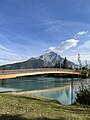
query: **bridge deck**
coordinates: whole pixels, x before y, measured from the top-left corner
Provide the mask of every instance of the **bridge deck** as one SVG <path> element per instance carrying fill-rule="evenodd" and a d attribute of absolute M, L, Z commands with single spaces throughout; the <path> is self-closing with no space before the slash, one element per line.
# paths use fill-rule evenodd
<path fill-rule="evenodd" d="M 64 74 L 68 74 L 77 75 L 81 75 L 79 74 L 81 73 L 70 70 L 68 70 L 64 69 L 66 70 L 60 69 L 30 69 L 24 70 L 26 69 L 22 70 L 8 70 L 0 71 L 0 79 L 13 78 L 23 76 L 27 76 L 38 75 L 51 74 L 56 74 L 54 73 L 61 74 L 59 73 Z"/>

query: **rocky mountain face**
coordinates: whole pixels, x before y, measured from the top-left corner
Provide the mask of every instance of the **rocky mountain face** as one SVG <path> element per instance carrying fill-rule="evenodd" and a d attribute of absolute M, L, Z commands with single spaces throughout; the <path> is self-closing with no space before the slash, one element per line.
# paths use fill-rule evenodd
<path fill-rule="evenodd" d="M 51 67 L 55 65 L 55 63 L 60 62 L 62 63 L 64 59 L 62 58 L 61 57 L 61 56 L 53 52 L 49 52 L 51 53 L 47 53 L 45 54 L 40 56 L 39 59 L 44 61 L 44 67 Z"/>
<path fill-rule="evenodd" d="M 50 53 L 46 53 L 36 58 L 32 58 L 26 61 L 12 64 L 4 65 L 0 66 L 0 69 L 27 69 L 36 68 L 51 67 L 56 66 L 54 65 L 58 62 L 60 62 L 60 64 L 64 64 L 63 63 L 64 58 L 63 58 L 59 55 L 58 54 L 53 52 L 48 52 Z M 72 66 L 76 67 L 77 65 L 72 62 L 68 61 L 67 60 L 69 68 L 71 66 Z"/>

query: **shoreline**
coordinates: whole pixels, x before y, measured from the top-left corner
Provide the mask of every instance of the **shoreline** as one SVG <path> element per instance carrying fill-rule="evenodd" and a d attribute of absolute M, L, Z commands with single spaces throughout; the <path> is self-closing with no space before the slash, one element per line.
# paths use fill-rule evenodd
<path fill-rule="evenodd" d="M 69 85 L 62 87 L 58 87 L 46 89 L 39 90 L 25 91 L 13 91 L 9 92 L 11 91 L 7 92 L 3 92 L 1 93 L 8 94 L 12 94 L 19 95 L 28 94 L 41 93 L 46 92 L 44 93 L 48 92 L 61 90 L 60 91 L 64 90 L 62 89 L 66 89 L 70 88 L 70 85 Z"/>

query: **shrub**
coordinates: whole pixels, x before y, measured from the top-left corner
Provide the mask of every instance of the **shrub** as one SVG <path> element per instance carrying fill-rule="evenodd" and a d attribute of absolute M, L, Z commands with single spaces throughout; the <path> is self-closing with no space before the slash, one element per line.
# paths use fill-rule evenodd
<path fill-rule="evenodd" d="M 90 105 L 90 85 L 86 84 L 81 84 L 81 86 L 79 88 L 78 92 L 76 92 L 76 102 L 81 104 Z"/>

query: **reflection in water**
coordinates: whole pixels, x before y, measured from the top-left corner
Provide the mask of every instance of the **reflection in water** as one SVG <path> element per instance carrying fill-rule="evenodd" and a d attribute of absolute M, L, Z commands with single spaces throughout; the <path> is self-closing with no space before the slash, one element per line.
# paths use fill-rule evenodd
<path fill-rule="evenodd" d="M 36 93 L 32 93 L 32 94 L 40 96 L 43 96 L 49 98 L 53 98 L 59 101 L 64 104 L 71 104 L 71 101 L 75 99 L 75 92 L 78 88 L 78 84 L 79 86 L 81 82 L 81 79 L 77 78 L 79 79 L 61 78 L 47 77 L 43 77 L 37 76 L 39 77 L 35 76 L 37 77 L 20 77 L 11 79 L 1 80 L 0 81 L 0 91 L 14 91 L 18 90 L 19 91 L 23 90 L 28 91 L 49 89 L 50 90 L 40 92 L 36 91 Z M 71 82 L 72 80 L 73 86 L 73 90 L 72 92 Z M 88 80 L 84 80 L 90 82 L 90 79 L 86 79 Z M 56 89 L 56 88 L 60 88 L 61 89 Z M 73 98 L 72 96 L 73 94 Z"/>
<path fill-rule="evenodd" d="M 53 91 L 46 92 L 36 93 L 32 93 L 35 95 L 39 96 L 43 96 L 47 98 L 54 98 L 54 99 L 59 101 L 60 103 L 67 104 L 71 104 L 71 90 L 70 92 L 71 87 L 69 85 L 68 89 L 67 87 L 56 91 L 57 90 Z"/>
<path fill-rule="evenodd" d="M 70 84 L 70 79 L 56 78 L 42 77 L 21 77 L 17 78 L 4 80 L 4 84 L 3 85 L 1 79 L 0 82 L 0 87 L 12 88 L 16 89 L 31 90 L 36 90 L 45 89 L 57 87 L 60 87 Z"/>

